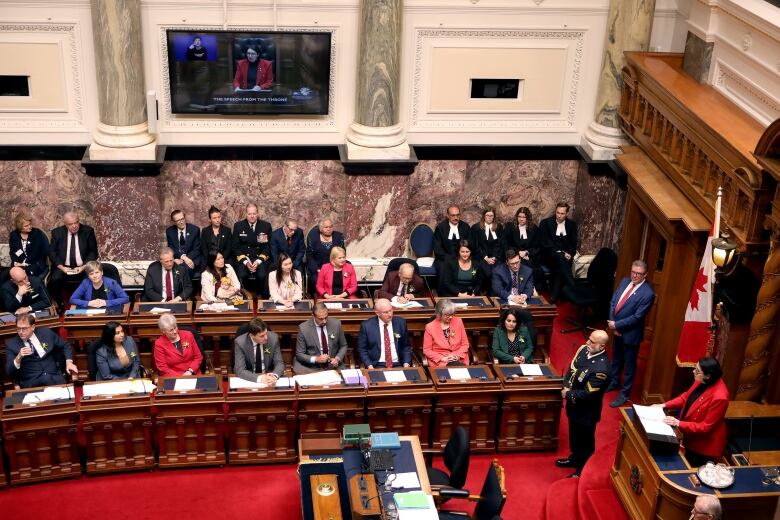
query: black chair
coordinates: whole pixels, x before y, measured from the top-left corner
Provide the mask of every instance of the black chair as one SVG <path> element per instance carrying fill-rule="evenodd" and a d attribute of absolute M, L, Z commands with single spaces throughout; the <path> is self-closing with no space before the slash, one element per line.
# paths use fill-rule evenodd
<path fill-rule="evenodd" d="M 563 334 L 575 331 L 580 331 L 584 333 L 588 330 L 593 330 L 592 324 L 599 320 L 605 319 L 608 314 L 609 306 L 612 294 L 617 263 L 617 255 L 611 248 L 602 248 L 597 254 L 588 268 L 586 280 L 577 279 L 575 285 L 566 286 L 562 290 L 562 296 L 580 309 L 580 321 L 570 318 L 566 319 L 577 326 L 561 330 Z"/>
<path fill-rule="evenodd" d="M 418 275 L 420 274 L 419 266 L 417 264 L 415 260 L 409 258 L 401 257 L 391 259 L 388 264 L 382 281 L 382 286 L 387 279 L 390 273 L 398 271 L 401 265 L 405 263 L 413 265 L 415 274 Z M 377 295 L 378 289 L 375 289 L 373 295 L 374 299 L 377 299 Z"/>
<path fill-rule="evenodd" d="M 115 281 L 121 285 L 121 277 L 119 273 L 118 269 L 113 263 L 102 262 L 101 266 L 104 276 L 110 278 Z"/>
<path fill-rule="evenodd" d="M 205 349 L 202 337 L 195 327 L 187 325 L 178 325 L 179 330 L 185 330 L 192 333 L 198 347 L 202 355 L 202 360 L 200 368 L 201 375 L 214 371 L 207 353 Z"/>
<path fill-rule="evenodd" d="M 506 500 L 505 474 L 502 466 L 494 459 L 489 468 L 480 495 L 470 495 L 469 490 L 459 489 L 454 490 L 446 489 L 440 491 L 440 496 L 451 498 L 466 498 L 470 501 L 476 501 L 474 512 L 471 518 L 466 512 L 452 511 L 439 511 L 438 516 L 439 520 L 461 520 L 465 518 L 476 520 L 500 520 L 500 516 Z"/>
<path fill-rule="evenodd" d="M 459 489 L 463 487 L 465 483 L 468 471 L 470 456 L 470 448 L 469 435 L 466 429 L 459 425 L 453 433 L 446 445 L 443 454 L 443 460 L 445 465 L 449 471 L 449 474 L 430 465 L 425 466 L 432 489 L 440 490 L 444 488 L 452 488 Z"/>

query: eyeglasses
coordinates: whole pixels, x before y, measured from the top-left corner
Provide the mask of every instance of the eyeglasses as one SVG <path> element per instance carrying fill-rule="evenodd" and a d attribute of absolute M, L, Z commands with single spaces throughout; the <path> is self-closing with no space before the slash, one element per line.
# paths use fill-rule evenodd
<path fill-rule="evenodd" d="M 631 275 L 641 276 L 645 276 L 646 274 L 646 272 L 643 272 L 631 271 Z"/>

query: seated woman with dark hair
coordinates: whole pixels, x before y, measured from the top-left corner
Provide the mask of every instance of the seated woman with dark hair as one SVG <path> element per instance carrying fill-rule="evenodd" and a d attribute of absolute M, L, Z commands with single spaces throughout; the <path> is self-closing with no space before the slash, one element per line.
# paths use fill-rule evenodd
<path fill-rule="evenodd" d="M 278 256 L 276 270 L 271 272 L 268 277 L 269 293 L 272 300 L 276 303 L 282 304 L 288 308 L 292 308 L 295 302 L 302 300 L 302 276 L 299 270 L 293 269 L 293 260 L 287 253 L 281 252 Z"/>
<path fill-rule="evenodd" d="M 125 335 L 122 325 L 114 321 L 110 321 L 105 324 L 99 341 L 97 345 L 96 358 L 97 372 L 96 376 L 97 380 L 108 380 L 136 378 L 140 377 L 140 359 L 137 347 L 133 339 Z"/>
<path fill-rule="evenodd" d="M 318 299 L 335 299 L 356 298 L 356 294 L 358 289 L 356 273 L 353 266 L 346 261 L 346 252 L 342 247 L 332 246 L 330 254 L 330 263 L 323 265 L 318 275 L 316 289 Z"/>
<path fill-rule="evenodd" d="M 460 240 L 458 248 L 458 258 L 448 260 L 443 263 L 440 281 L 440 295 L 465 297 L 484 294 L 484 289 L 488 275 L 484 264 L 478 259 L 473 257 L 471 243 L 467 240 Z"/>
<path fill-rule="evenodd" d="M 90 261 L 85 264 L 85 271 L 87 276 L 73 293 L 70 299 L 70 303 L 81 309 L 86 308 L 106 308 L 109 310 L 121 310 L 124 305 L 129 302 L 129 297 L 119 283 L 110 278 L 104 278 L 102 265 L 97 261 Z"/>
<path fill-rule="evenodd" d="M 489 207 L 483 211 L 480 221 L 472 226 L 470 239 L 474 247 L 474 255 L 483 262 L 488 273 L 491 272 L 492 268 L 504 260 L 504 251 L 506 250 L 505 239 L 505 233 L 502 225 L 496 221 L 496 213 L 494 209 Z"/>
<path fill-rule="evenodd" d="M 208 254 L 206 268 L 201 276 L 201 299 L 206 303 L 226 302 L 235 298 L 241 295 L 241 284 L 232 266 L 226 263 L 223 254 L 219 252 Z"/>
<path fill-rule="evenodd" d="M 14 218 L 14 227 L 9 236 L 8 242 L 12 266 L 21 267 L 26 271 L 29 276 L 33 276 L 43 279 L 48 272 L 47 260 L 49 253 L 49 240 L 43 231 L 32 226 L 32 217 L 25 212 L 21 212 Z"/>
<path fill-rule="evenodd" d="M 493 355 L 502 364 L 507 364 L 533 362 L 534 345 L 529 329 L 517 309 L 506 309 L 501 314 L 500 320 L 494 331 L 492 346 Z"/>
<path fill-rule="evenodd" d="M 692 467 L 698 467 L 711 460 L 717 462 L 722 457 L 727 438 L 726 426 L 724 419 L 728 407 L 729 399 L 728 389 L 722 379 L 722 370 L 717 360 L 710 357 L 702 357 L 694 368 L 694 383 L 688 390 L 679 396 L 662 404 L 653 405 L 680 411 L 676 416 L 668 416 L 663 420 L 667 424 L 678 427 L 683 434 L 683 441 L 685 448 L 685 456 Z"/>

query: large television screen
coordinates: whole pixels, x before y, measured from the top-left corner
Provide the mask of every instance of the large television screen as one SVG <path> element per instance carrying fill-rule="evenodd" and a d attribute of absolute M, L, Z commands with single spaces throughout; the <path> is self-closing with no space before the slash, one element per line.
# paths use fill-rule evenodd
<path fill-rule="evenodd" d="M 183 114 L 265 115 L 288 114 L 323 115 L 328 114 L 331 42 L 331 32 L 294 32 L 200 31 L 168 30 L 167 35 L 172 113 Z"/>

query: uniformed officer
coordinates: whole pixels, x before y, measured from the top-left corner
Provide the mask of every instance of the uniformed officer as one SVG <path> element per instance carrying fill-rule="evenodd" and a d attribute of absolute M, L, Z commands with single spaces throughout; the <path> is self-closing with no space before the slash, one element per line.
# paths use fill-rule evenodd
<path fill-rule="evenodd" d="M 610 378 L 610 366 L 608 357 L 605 351 L 605 346 L 608 340 L 608 334 L 602 330 L 593 330 L 585 344 L 577 350 L 564 379 L 564 385 L 561 394 L 566 403 L 566 409 L 569 425 L 570 456 L 566 458 L 556 460 L 556 466 L 575 468 L 575 472 L 569 477 L 579 477 L 583 466 L 595 450 L 595 434 L 596 426 L 601 417 L 602 399 Z"/>
<path fill-rule="evenodd" d="M 246 208 L 246 219 L 235 223 L 232 233 L 232 250 L 235 255 L 235 267 L 242 287 L 250 288 L 259 293 L 261 298 L 268 299 L 269 295 L 267 279 L 267 266 L 271 253 L 270 246 L 271 224 L 258 218 L 258 210 L 256 204 L 248 204 Z"/>

